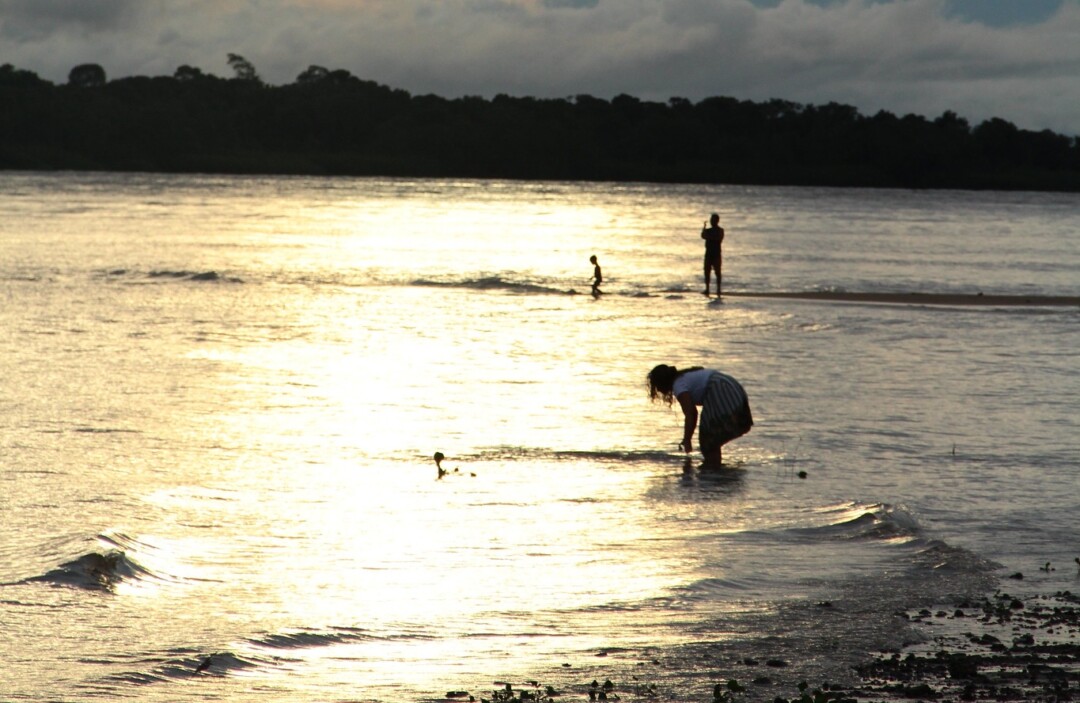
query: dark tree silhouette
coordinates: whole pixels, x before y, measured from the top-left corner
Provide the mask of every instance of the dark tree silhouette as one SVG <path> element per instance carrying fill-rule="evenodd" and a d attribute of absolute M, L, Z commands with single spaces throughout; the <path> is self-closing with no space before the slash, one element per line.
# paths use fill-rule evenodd
<path fill-rule="evenodd" d="M 297 76 L 296 82 L 300 84 L 318 82 L 326 79 L 330 72 L 324 67 L 315 65 L 311 65 L 307 69 Z"/>
<path fill-rule="evenodd" d="M 174 78 L 179 81 L 189 81 L 207 78 L 207 76 L 201 69 L 184 64 L 178 67 L 174 73 Z"/>
<path fill-rule="evenodd" d="M 107 82 L 102 67 L 90 63 L 72 69 L 68 85 L 56 86 L 9 64 L 0 65 L 0 168 L 69 169 L 476 177 L 934 188 L 1080 190 L 1080 141 L 1074 136 L 1025 130 L 997 117 L 974 126 L 951 110 L 934 119 L 882 111 L 867 117 L 852 106 L 834 103 L 816 106 L 775 99 L 759 103 L 719 95 L 696 102 L 677 97 L 657 103 L 621 93 L 610 100 L 583 94 L 559 100 L 509 96 L 448 98 L 411 94 L 356 77 L 345 70 L 310 65 L 291 85 L 264 85 L 252 64 L 237 54 L 228 54 L 235 78 L 220 78 L 183 64 L 169 77 L 131 77 Z"/>
<path fill-rule="evenodd" d="M 68 84 L 77 87 L 83 88 L 100 87 L 106 85 L 106 73 L 103 67 L 97 64 L 88 64 L 77 65 L 69 71 Z"/>
<path fill-rule="evenodd" d="M 36 74 L 30 71 L 15 68 L 12 64 L 7 63 L 0 66 L 0 86 L 17 87 L 40 87 L 51 86 L 51 83 L 42 79 Z"/>
<path fill-rule="evenodd" d="M 237 54 L 230 53 L 227 56 L 228 65 L 235 71 L 235 78 L 242 81 L 261 82 L 254 65 L 243 57 Z"/>

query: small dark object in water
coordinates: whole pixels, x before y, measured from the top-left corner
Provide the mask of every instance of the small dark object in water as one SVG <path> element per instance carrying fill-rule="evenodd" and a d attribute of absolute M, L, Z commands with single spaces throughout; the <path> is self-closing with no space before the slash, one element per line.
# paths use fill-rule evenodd
<path fill-rule="evenodd" d="M 800 479 L 806 479 L 808 475 L 806 471 L 799 471 L 797 475 Z"/>
<path fill-rule="evenodd" d="M 1021 572 L 1017 572 L 1009 576 L 1010 579 L 1019 580 L 1023 580 L 1024 576 Z"/>
<path fill-rule="evenodd" d="M 208 655 L 195 669 L 196 673 L 200 673 L 209 669 L 212 664 L 212 657 Z"/>
<path fill-rule="evenodd" d="M 767 666 L 776 668 L 780 668 L 788 666 L 788 664 L 786 661 L 778 659 L 771 659 L 766 661 Z"/>

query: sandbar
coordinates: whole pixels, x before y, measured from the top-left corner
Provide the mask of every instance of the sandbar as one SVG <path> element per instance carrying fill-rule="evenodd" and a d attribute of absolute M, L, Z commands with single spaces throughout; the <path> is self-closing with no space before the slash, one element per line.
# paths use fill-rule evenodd
<path fill-rule="evenodd" d="M 723 297 L 773 298 L 816 301 L 902 305 L 955 306 L 1001 306 L 1024 307 L 1080 307 L 1080 296 L 1014 295 L 959 294 L 916 293 L 834 292 L 829 291 L 757 292 L 723 292 Z"/>

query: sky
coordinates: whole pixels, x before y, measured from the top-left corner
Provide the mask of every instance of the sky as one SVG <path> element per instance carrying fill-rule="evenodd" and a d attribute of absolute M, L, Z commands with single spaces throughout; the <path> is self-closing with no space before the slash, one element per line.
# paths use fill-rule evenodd
<path fill-rule="evenodd" d="M 661 103 L 675 96 L 695 101 L 719 95 L 758 102 L 775 98 L 805 104 L 843 103 L 871 116 L 880 110 L 934 118 L 950 110 L 976 124 L 996 116 L 1022 128 L 1080 135 L 1080 0 L 0 0 L 0 64 L 9 63 L 57 83 L 65 83 L 71 67 L 86 63 L 101 64 L 110 79 L 132 76 L 169 76 L 185 64 L 222 77 L 234 76 L 226 58 L 231 52 L 247 59 L 266 83 L 285 85 L 314 64 L 417 94 L 565 98 L 584 94 L 607 99 L 623 94 Z"/>

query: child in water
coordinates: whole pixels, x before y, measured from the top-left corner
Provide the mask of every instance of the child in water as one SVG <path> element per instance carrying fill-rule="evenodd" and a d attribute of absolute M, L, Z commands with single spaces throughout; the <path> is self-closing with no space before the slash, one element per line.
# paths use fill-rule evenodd
<path fill-rule="evenodd" d="M 601 268 L 595 255 L 591 256 L 589 261 L 594 265 L 594 270 L 592 286 L 592 295 L 595 297 L 599 296 L 602 292 L 599 287 L 602 282 L 602 275 Z"/>

